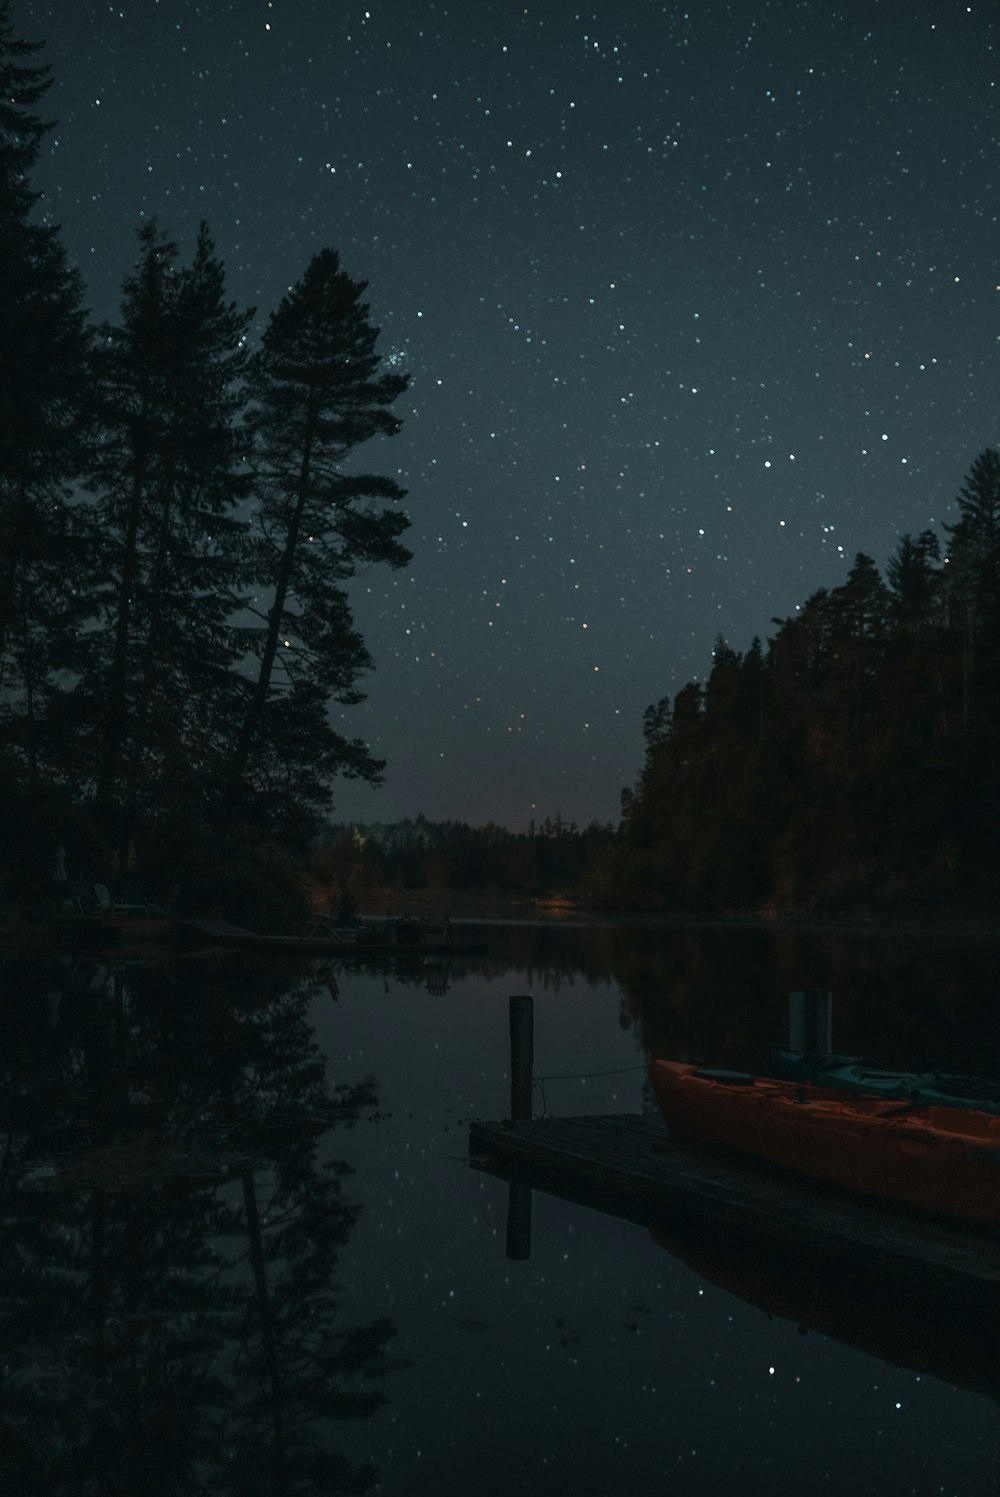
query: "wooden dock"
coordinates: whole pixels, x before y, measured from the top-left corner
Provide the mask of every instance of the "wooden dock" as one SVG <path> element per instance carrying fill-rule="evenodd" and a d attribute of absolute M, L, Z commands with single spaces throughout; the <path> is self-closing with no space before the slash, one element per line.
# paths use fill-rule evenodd
<path fill-rule="evenodd" d="M 850 1191 L 824 1185 L 722 1149 L 672 1140 L 659 1118 L 617 1115 L 470 1123 L 469 1164 L 521 1186 L 538 1189 L 669 1234 L 675 1226 L 707 1232 L 714 1240 L 753 1241 L 773 1256 L 810 1254 L 846 1271 L 866 1272 L 937 1293 L 994 1300 L 1000 1281 L 1000 1240 L 989 1230 L 875 1203 Z"/>

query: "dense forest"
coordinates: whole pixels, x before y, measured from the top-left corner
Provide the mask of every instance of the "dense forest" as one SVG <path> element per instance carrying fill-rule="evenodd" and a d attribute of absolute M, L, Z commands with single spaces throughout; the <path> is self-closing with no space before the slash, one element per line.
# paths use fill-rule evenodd
<path fill-rule="evenodd" d="M 3 787 L 3 883 L 23 897 L 51 874 L 53 848 L 64 842 L 70 874 L 109 877 L 132 866 L 155 883 L 179 883 L 206 899 L 211 884 L 256 867 L 272 881 L 307 854 L 329 805 L 337 774 L 377 781 L 382 767 L 362 741 L 345 739 L 331 726 L 331 703 L 356 703 L 371 660 L 353 622 L 347 586 L 359 567 L 406 565 L 404 492 L 393 479 L 364 472 L 356 449 L 399 428 L 391 407 L 407 386 L 407 375 L 382 369 L 362 283 L 350 279 L 329 247 L 316 254 L 267 320 L 255 351 L 248 340 L 255 313 L 226 300 L 224 269 L 205 224 L 187 262 L 163 227 L 144 221 L 115 322 L 91 325 L 80 274 L 70 266 L 57 229 L 40 213 L 30 179 L 49 125 L 38 111 L 51 81 L 32 44 L 13 34 L 9 0 L 0 0 L 0 670 L 0 781 Z"/>
<path fill-rule="evenodd" d="M 391 890 L 464 889 L 536 899 L 561 895 L 610 908 L 687 911 L 923 909 L 944 904 L 988 907 L 995 900 L 1000 726 L 1000 453 L 984 449 L 959 489 L 954 523 L 901 538 L 884 571 L 861 553 L 840 587 L 820 590 L 742 654 L 720 638 L 708 677 L 646 709 L 644 761 L 617 828 L 549 822 L 522 831 L 417 821 L 365 828 L 329 824 L 337 776 L 378 781 L 382 767 L 363 742 L 334 731 L 330 705 L 358 703 L 371 659 L 352 617 L 348 584 L 362 566 L 406 566 L 404 492 L 394 479 L 364 471 L 357 449 L 399 430 L 392 408 L 408 376 L 383 369 L 361 281 L 351 281 L 331 247 L 316 254 L 250 344 L 255 312 L 227 301 L 224 268 L 205 224 L 188 259 L 158 223 L 142 222 L 115 321 L 94 326 L 85 308 L 85 289 L 30 183 L 49 124 L 38 111 L 51 81 L 34 45 L 14 35 L 9 0 L 0 2 L 0 892 L 22 903 L 47 892 L 55 844 L 66 844 L 68 872 L 106 878 L 135 869 L 152 888 L 180 887 L 187 906 L 282 918 L 308 886 L 349 908 Z"/>
<path fill-rule="evenodd" d="M 629 907 L 725 910 L 731 908 L 925 910 L 946 905 L 993 909 L 998 891 L 997 846 L 1000 760 L 1000 454 L 988 448 L 976 458 L 957 496 L 957 516 L 940 537 L 932 530 L 902 535 L 882 577 L 872 558 L 859 553 L 842 586 L 817 591 L 777 627 L 765 647 L 756 639 L 742 655 L 719 639 L 709 677 L 646 709 L 645 759 L 636 788 L 624 795 L 620 842 L 606 863 L 606 897 Z"/>

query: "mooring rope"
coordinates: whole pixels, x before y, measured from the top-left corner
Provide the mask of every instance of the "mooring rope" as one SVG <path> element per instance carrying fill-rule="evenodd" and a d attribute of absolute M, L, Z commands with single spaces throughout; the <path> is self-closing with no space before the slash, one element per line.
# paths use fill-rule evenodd
<path fill-rule="evenodd" d="M 545 1090 L 545 1083 L 549 1081 L 566 1080 L 580 1080 L 595 1079 L 647 1070 L 645 1065 L 636 1065 L 628 1067 L 588 1073 L 573 1073 L 544 1076 L 532 1076 L 532 1083 L 533 1089 L 537 1086 L 541 1094 L 541 1102 L 543 1114 L 547 1114 L 547 1100 Z"/>
<path fill-rule="evenodd" d="M 586 1073 L 573 1073 L 534 1077 L 533 1082 L 542 1083 L 547 1081 L 577 1079 L 588 1079 L 628 1073 L 647 1069 L 646 1065 L 637 1065 L 624 1068 Z"/>

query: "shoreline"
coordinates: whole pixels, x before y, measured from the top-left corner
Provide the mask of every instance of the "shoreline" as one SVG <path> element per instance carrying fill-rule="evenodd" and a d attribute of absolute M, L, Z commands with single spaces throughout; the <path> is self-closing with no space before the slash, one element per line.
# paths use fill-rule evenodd
<path fill-rule="evenodd" d="M 1000 914 L 989 912 L 936 912 L 932 918 L 915 911 L 880 914 L 872 912 L 756 911 L 702 912 L 611 910 L 562 897 L 543 898 L 494 897 L 468 891 L 395 890 L 390 898 L 365 901 L 358 913 L 371 922 L 399 915 L 447 916 L 452 922 L 515 925 L 632 927 L 650 930 L 734 930 L 818 932 L 852 934 L 862 938 L 884 936 L 1000 942 Z M 31 946 L 64 933 L 68 942 L 90 923 L 51 918 L 36 909 L 10 907 L 0 912 L 0 950 Z"/>

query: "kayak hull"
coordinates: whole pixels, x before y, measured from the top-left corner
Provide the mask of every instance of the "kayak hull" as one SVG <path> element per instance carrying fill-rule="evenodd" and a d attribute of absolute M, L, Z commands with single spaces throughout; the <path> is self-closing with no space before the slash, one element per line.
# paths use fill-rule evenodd
<path fill-rule="evenodd" d="M 734 1148 L 782 1167 L 879 1198 L 943 1215 L 977 1222 L 1000 1223 L 1000 1118 L 976 1111 L 923 1106 L 862 1096 L 851 1097 L 832 1089 L 729 1072 L 711 1072 L 692 1065 L 654 1059 L 649 1066 L 649 1079 L 668 1129 L 677 1136 Z"/>

